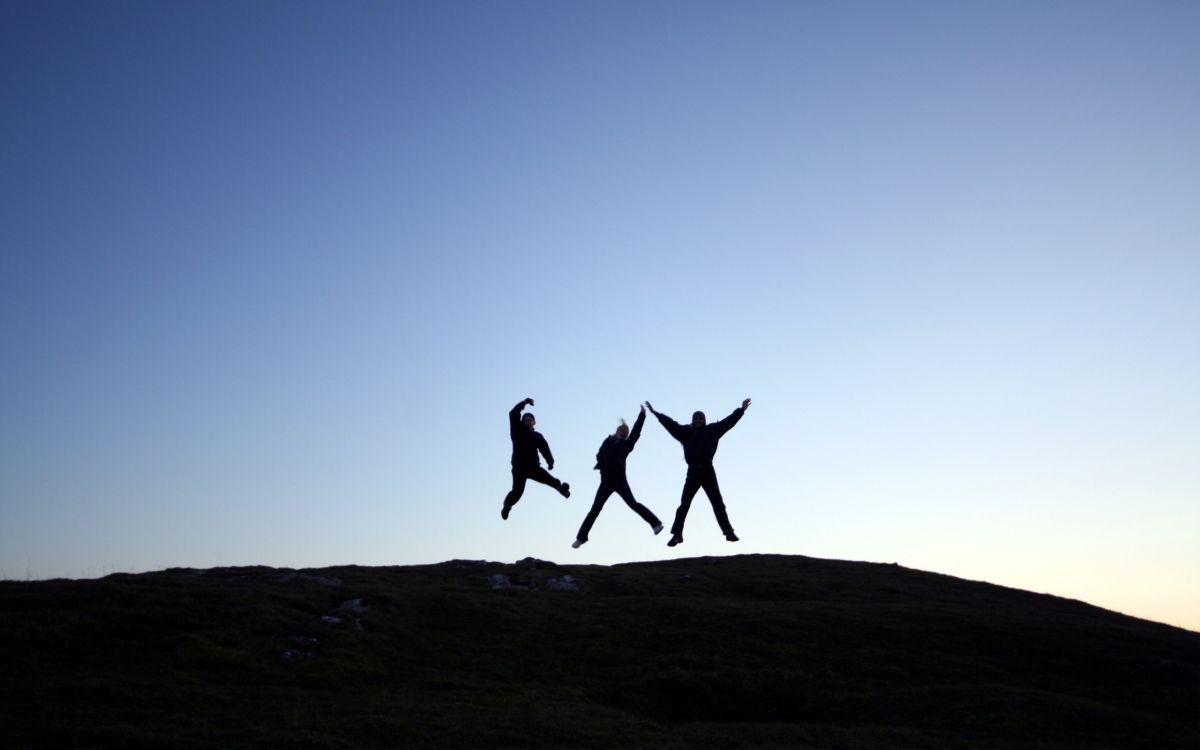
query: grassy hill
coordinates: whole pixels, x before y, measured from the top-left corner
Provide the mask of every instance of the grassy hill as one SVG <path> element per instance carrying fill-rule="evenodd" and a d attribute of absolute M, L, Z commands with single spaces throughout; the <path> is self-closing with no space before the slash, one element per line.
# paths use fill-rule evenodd
<path fill-rule="evenodd" d="M 563 566 L 529 560 L 510 565 L 470 560 L 409 567 L 342 567 L 300 571 L 255 567 L 113 575 L 97 581 L 0 582 L 0 747 L 440 747 L 1155 748 L 1200 748 L 1200 634 L 1115 614 L 1078 602 L 887 565 L 752 555 L 603 566 Z"/>

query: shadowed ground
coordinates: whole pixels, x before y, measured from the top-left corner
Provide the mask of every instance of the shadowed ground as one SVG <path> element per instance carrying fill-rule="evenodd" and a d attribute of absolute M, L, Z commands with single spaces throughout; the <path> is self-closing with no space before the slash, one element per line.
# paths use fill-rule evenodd
<path fill-rule="evenodd" d="M 261 567 L 167 571 L 93 581 L 0 582 L 0 745 L 7 747 L 422 747 L 1187 748 L 1200 747 L 1200 634 L 1111 613 L 1082 603 L 887 565 L 753 555 L 603 566 L 562 566 L 531 560 L 511 565 L 466 561 L 407 567 L 344 567 L 297 571 Z"/>

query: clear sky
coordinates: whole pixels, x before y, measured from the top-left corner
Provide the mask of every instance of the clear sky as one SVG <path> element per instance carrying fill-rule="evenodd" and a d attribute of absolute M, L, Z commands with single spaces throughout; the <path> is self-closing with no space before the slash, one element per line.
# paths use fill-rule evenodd
<path fill-rule="evenodd" d="M 1196 2 L 171 2 L 0 2 L 0 576 L 17 579 L 239 564 L 294 566 L 415 564 L 458 558 L 596 563 L 758 552 L 888 562 L 1069 597 L 1200 630 L 1200 26 Z M 682 421 L 696 408 L 722 418 L 748 396 L 754 405 L 722 443 L 716 466 L 740 544 L 725 543 L 702 494 L 675 550 L 613 497 L 583 549 L 569 548 L 598 482 L 592 459 L 601 440 L 644 399 Z M 527 395 L 574 494 L 570 501 L 533 484 L 506 523 L 498 515 L 509 480 L 506 410 Z M 652 420 L 628 465 L 634 493 L 665 520 L 675 512 L 685 468 L 679 446 Z"/>

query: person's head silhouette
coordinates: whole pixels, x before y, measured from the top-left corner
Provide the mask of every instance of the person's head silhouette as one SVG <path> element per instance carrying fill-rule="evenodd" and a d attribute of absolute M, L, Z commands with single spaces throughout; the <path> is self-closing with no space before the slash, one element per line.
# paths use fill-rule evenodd
<path fill-rule="evenodd" d="M 624 419 L 621 419 L 619 425 L 613 435 L 619 440 L 624 440 L 628 438 L 630 430 Z"/>
<path fill-rule="evenodd" d="M 696 427 L 700 427 L 705 426 L 706 422 L 706 418 L 704 412 L 700 411 L 694 411 L 692 418 L 692 426 Z"/>
<path fill-rule="evenodd" d="M 534 427 L 536 420 L 532 413 L 525 413 L 522 417 L 522 421 L 525 426 L 530 430 L 534 429 Z"/>

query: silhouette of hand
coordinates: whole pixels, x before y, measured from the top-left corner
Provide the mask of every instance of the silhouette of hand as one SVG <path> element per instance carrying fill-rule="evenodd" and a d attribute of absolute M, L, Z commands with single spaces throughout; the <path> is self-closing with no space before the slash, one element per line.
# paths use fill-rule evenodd
<path fill-rule="evenodd" d="M 747 398 L 742 402 L 742 407 L 743 411 L 747 410 L 751 402 L 751 399 Z"/>
<path fill-rule="evenodd" d="M 551 461 L 546 462 L 548 463 L 547 469 L 548 471 L 552 471 L 554 467 L 554 463 Z"/>
<path fill-rule="evenodd" d="M 526 397 L 528 398 L 525 399 L 525 403 L 530 406 L 534 406 L 534 400 L 531 398 Z"/>
<path fill-rule="evenodd" d="M 656 413 L 652 406 L 647 400 L 645 403 L 645 407 L 652 413 Z"/>
<path fill-rule="evenodd" d="M 640 408 L 640 413 L 643 414 L 644 414 L 646 410 L 646 406 L 644 405 L 643 404 Z"/>

